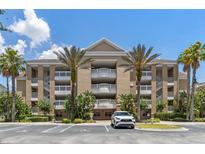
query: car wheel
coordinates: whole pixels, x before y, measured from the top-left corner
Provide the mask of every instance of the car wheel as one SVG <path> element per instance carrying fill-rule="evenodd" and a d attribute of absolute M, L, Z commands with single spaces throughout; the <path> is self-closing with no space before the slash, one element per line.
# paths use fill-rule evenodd
<path fill-rule="evenodd" d="M 134 126 L 129 127 L 132 129 L 133 129 L 136 127 Z"/>
<path fill-rule="evenodd" d="M 115 124 L 115 121 L 113 125 L 114 129 L 118 128 L 117 127 Z"/>

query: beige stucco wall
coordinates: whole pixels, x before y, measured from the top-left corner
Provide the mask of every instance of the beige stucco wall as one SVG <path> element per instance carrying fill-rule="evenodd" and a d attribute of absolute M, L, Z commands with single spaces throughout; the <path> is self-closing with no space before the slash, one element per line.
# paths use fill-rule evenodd
<path fill-rule="evenodd" d="M 187 83 L 187 80 L 185 79 L 179 79 L 179 90 L 186 90 L 187 89 L 187 85 L 186 87 Z"/>
<path fill-rule="evenodd" d="M 85 65 L 85 66 L 78 69 L 77 80 L 77 94 L 79 94 L 86 91 L 87 90 L 91 91 L 91 64 L 89 64 Z"/>
<path fill-rule="evenodd" d="M 18 94 L 22 97 L 25 102 L 26 100 L 26 80 L 17 80 L 17 84 L 16 82 L 17 86 L 17 94 Z"/>
<path fill-rule="evenodd" d="M 154 115 L 156 112 L 156 67 L 157 66 L 153 65 L 151 67 L 152 74 L 151 87 L 152 93 L 151 97 L 152 103 L 151 113 L 151 117 L 154 117 Z"/>
<path fill-rule="evenodd" d="M 27 69 L 26 74 L 27 78 L 26 83 L 26 103 L 30 105 L 31 103 L 31 66 L 27 65 Z"/>

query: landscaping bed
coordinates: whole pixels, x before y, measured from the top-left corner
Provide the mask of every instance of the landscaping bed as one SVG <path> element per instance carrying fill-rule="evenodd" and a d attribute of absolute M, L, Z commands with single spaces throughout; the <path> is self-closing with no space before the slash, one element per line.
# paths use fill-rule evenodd
<path fill-rule="evenodd" d="M 141 129 L 178 129 L 183 127 L 180 126 L 172 125 L 160 124 L 140 124 L 136 126 Z"/>

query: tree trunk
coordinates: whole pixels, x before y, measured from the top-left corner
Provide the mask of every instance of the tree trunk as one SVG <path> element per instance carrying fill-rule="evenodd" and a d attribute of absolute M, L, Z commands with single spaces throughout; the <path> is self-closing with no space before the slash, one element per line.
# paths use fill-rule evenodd
<path fill-rule="evenodd" d="M 137 81 L 137 99 L 138 113 L 138 120 L 142 119 L 141 118 L 141 116 L 140 113 L 141 115 L 140 110 L 140 85 L 141 85 L 140 81 Z"/>
<path fill-rule="evenodd" d="M 9 101 L 9 76 L 6 76 L 7 88 L 7 97 L 6 110 L 6 118 L 7 120 L 10 119 L 9 116 L 9 103 L 8 105 Z"/>
<path fill-rule="evenodd" d="M 15 110 L 16 101 L 15 88 L 15 78 L 16 77 L 12 76 L 12 122 L 15 122 L 15 113 L 16 115 Z"/>
<path fill-rule="evenodd" d="M 72 102 L 71 107 L 71 114 L 69 115 L 71 115 L 70 119 L 71 117 L 71 121 L 73 121 L 75 117 L 74 118 L 75 114 L 75 98 L 77 95 L 77 70 L 73 70 L 70 72 L 74 74 L 71 74 L 71 87 L 72 85 L 71 90 L 71 104 Z"/>
<path fill-rule="evenodd" d="M 189 113 L 190 107 L 190 79 L 191 71 L 190 66 L 187 71 L 187 101 L 186 114 L 186 119 L 189 120 L 190 116 L 190 111 Z"/>
<path fill-rule="evenodd" d="M 191 98 L 191 102 L 190 115 L 190 120 L 193 120 L 194 118 L 194 98 L 195 90 L 196 76 L 196 70 L 194 67 L 193 71 L 192 82 L 192 87 Z"/>

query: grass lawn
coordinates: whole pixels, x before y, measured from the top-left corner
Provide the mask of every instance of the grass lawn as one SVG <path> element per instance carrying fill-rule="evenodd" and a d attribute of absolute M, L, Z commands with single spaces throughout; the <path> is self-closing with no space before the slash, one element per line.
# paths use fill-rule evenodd
<path fill-rule="evenodd" d="M 179 126 L 172 125 L 160 124 L 140 124 L 139 123 L 138 128 L 144 129 L 142 128 L 147 129 L 173 129 L 182 128 Z"/>

